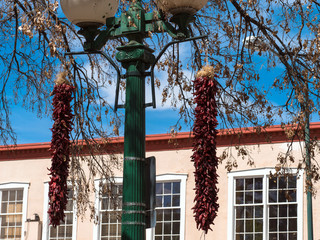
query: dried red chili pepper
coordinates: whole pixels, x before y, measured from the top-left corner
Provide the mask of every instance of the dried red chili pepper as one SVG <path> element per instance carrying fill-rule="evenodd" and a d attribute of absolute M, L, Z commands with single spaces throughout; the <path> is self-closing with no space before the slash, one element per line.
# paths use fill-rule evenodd
<path fill-rule="evenodd" d="M 72 120 L 73 116 L 70 104 L 72 100 L 72 93 L 74 89 L 66 80 L 66 73 L 60 73 L 57 78 L 56 84 L 52 93 L 54 96 L 52 104 L 53 104 L 53 117 L 54 123 L 51 129 L 52 133 L 52 137 L 50 150 L 52 157 L 52 164 L 50 169 L 49 169 L 51 177 L 49 184 L 49 208 L 48 212 L 51 225 L 55 227 L 60 224 L 60 221 L 64 221 L 64 210 L 66 209 L 68 192 L 67 187 L 67 181 L 69 170 L 70 139 L 70 133 L 72 130 L 73 125 Z"/>
<path fill-rule="evenodd" d="M 195 111 L 195 119 L 193 129 L 194 136 L 192 162 L 194 162 L 195 172 L 195 187 L 196 195 L 194 200 L 195 202 L 193 209 L 195 219 L 198 229 L 202 229 L 207 233 L 216 216 L 219 206 L 217 202 L 218 198 L 217 194 L 219 189 L 217 187 L 218 179 L 217 169 L 218 165 L 218 160 L 216 154 L 216 142 L 217 132 L 216 128 L 218 124 L 217 119 L 217 104 L 215 99 L 217 90 L 217 82 L 214 75 L 212 67 L 207 66 L 198 72 L 197 76 L 194 82 L 194 93 L 196 106 Z"/>

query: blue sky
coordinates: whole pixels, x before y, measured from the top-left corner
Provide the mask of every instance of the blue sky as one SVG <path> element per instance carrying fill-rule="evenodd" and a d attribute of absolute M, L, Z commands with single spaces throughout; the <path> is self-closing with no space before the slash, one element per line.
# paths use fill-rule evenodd
<path fill-rule="evenodd" d="M 11 117 L 13 128 L 17 135 L 17 143 L 20 144 L 28 143 L 47 142 L 51 141 L 51 133 L 50 129 L 52 125 L 52 120 L 48 117 L 37 118 L 36 113 L 31 112 L 24 109 L 21 107 L 17 106 L 12 109 L 12 113 Z M 149 108 L 146 112 L 146 133 L 151 134 L 168 133 L 173 125 L 175 125 L 178 119 L 178 115 L 176 111 L 170 110 L 153 109 Z M 186 125 L 181 131 L 187 131 L 189 130 Z"/>
<path fill-rule="evenodd" d="M 26 110 L 20 106 L 16 105 L 11 107 L 11 120 L 13 128 L 17 135 L 17 144 L 44 142 L 49 142 L 51 139 L 51 133 L 50 129 L 52 125 L 52 121 L 49 115 L 39 118 L 36 113 Z M 149 108 L 146 109 L 146 134 L 153 134 L 168 133 L 177 122 L 179 118 L 178 114 L 178 110 L 172 110 L 170 104 L 170 100 L 162 106 L 161 101 L 161 94 L 167 78 L 166 72 L 158 72 L 157 77 L 161 80 L 162 84 L 160 89 L 156 89 L 156 99 L 157 109 Z M 270 86 L 273 82 L 275 77 L 277 77 L 283 70 L 281 66 L 274 68 L 272 72 L 268 71 L 266 65 L 266 57 L 258 57 L 256 54 L 253 59 L 259 67 L 257 70 L 261 75 L 260 83 L 262 87 L 269 91 L 272 96 L 275 105 L 285 102 L 286 96 L 270 89 Z M 109 87 L 104 90 L 103 91 L 109 103 L 114 104 L 115 87 Z M 186 43 L 180 46 L 184 50 L 180 52 L 182 56 L 186 56 L 190 54 L 190 46 Z M 146 88 L 146 93 L 147 103 L 151 100 L 150 88 L 149 84 Z M 182 126 L 181 131 L 190 131 L 190 127 L 183 124 L 183 121 L 179 121 Z M 123 135 L 123 123 L 120 131 L 120 135 Z M 190 71 L 185 73 L 191 76 Z M 125 110 L 117 110 L 121 112 Z"/>
<path fill-rule="evenodd" d="M 13 128 L 17 135 L 17 144 L 44 142 L 49 142 L 51 139 L 51 133 L 50 129 L 52 125 L 52 121 L 50 116 L 39 118 L 35 112 L 28 111 L 21 107 L 16 105 L 11 108 L 11 119 Z M 162 106 L 161 101 L 161 90 L 156 89 L 156 94 L 157 108 L 155 109 L 150 107 L 146 109 L 146 134 L 153 134 L 166 133 L 170 132 L 171 127 L 175 125 L 179 119 L 178 112 L 173 110 L 168 102 Z M 274 78 L 279 72 L 278 71 L 272 72 L 268 72 L 265 68 L 261 68 L 261 72 L 264 77 L 261 81 L 261 84 L 267 87 L 268 83 L 273 82 Z M 115 88 L 108 90 L 110 100 L 113 102 Z M 275 103 L 283 101 L 278 94 L 274 92 L 275 96 L 273 96 Z M 182 131 L 190 131 L 190 127 L 183 125 L 183 121 L 179 121 L 182 125 Z M 164 82 L 167 74 L 159 74 Z M 147 99 L 150 99 L 149 87 L 147 87 Z M 120 135 L 123 134 L 123 124 L 120 130 Z M 117 111 L 123 111 L 122 109 Z"/>

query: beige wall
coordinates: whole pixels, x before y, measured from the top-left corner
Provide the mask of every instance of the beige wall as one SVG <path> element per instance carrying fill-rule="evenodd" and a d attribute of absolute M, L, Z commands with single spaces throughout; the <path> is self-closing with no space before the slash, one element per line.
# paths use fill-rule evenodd
<path fill-rule="evenodd" d="M 42 159 L 38 160 L 0 161 L 0 183 L 15 182 L 25 182 L 30 183 L 28 198 L 27 218 L 33 218 L 33 214 L 37 212 L 42 222 L 44 199 L 44 184 L 49 178 L 47 169 L 50 165 L 50 159 Z M 193 188 L 194 188 L 193 165 L 189 158 L 192 154 L 192 150 L 178 150 L 175 151 L 148 152 L 146 156 L 155 156 L 157 164 L 157 174 L 174 173 L 181 173 L 188 174 L 186 196 L 186 221 L 185 240 L 201 239 L 202 232 L 197 230 L 192 211 L 194 195 Z M 228 148 L 228 152 L 233 155 L 231 159 L 236 159 L 238 164 L 237 170 L 239 170 L 269 167 L 274 167 L 279 152 L 285 153 L 287 149 L 287 143 L 280 144 L 266 144 L 258 146 L 256 145 L 246 146 L 250 154 L 249 156 L 255 163 L 253 167 L 247 166 L 247 159 L 243 160 L 237 156 L 237 152 L 233 147 Z M 208 233 L 205 239 L 227 239 L 228 191 L 227 187 L 228 185 L 227 172 L 224 167 L 225 161 L 219 167 L 218 173 L 220 177 L 219 180 L 219 202 L 220 206 L 213 230 Z M 89 216 L 84 216 L 84 223 L 79 218 L 78 223 L 77 240 L 83 240 L 92 239 L 93 233 L 93 223 L 88 221 Z M 320 219 L 320 193 L 313 199 L 313 211 L 314 222 L 318 223 Z M 304 196 L 304 239 L 307 239 L 306 230 L 306 200 Z M 301 151 L 298 143 L 295 143 L 293 152 L 296 157 L 301 158 Z M 314 223 L 314 239 L 320 239 L 320 231 Z M 220 155 L 226 148 L 218 148 L 218 155 Z M 25 230 L 35 228 L 30 228 L 26 227 Z M 32 236 L 30 232 L 27 236 Z M 37 239 L 27 238 L 31 240 Z"/>

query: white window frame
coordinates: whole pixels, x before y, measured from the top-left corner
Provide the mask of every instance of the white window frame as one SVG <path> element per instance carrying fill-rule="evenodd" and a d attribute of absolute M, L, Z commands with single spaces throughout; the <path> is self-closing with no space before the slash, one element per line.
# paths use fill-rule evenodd
<path fill-rule="evenodd" d="M 188 175 L 189 174 L 161 174 L 156 176 L 156 182 L 164 182 L 179 181 L 180 183 L 180 210 L 181 208 L 180 215 L 180 240 L 184 240 L 185 238 L 185 224 L 186 202 L 186 183 Z M 95 187 L 96 191 L 95 198 L 95 205 L 96 217 L 99 221 L 94 225 L 93 234 L 93 240 L 100 240 L 100 229 L 99 227 L 100 223 L 99 214 L 100 208 L 99 185 L 101 181 L 101 180 L 96 180 L 95 181 Z M 152 240 L 154 235 L 155 228 L 150 228 L 146 230 L 146 240 Z M 114 180 L 115 184 L 122 184 L 122 178 L 118 177 L 114 178 Z M 104 185 L 105 181 L 106 180 L 102 180 L 102 182 Z"/>
<path fill-rule="evenodd" d="M 100 204 L 101 204 L 99 192 L 100 192 L 100 184 L 102 181 L 102 184 L 106 184 L 106 180 L 105 179 L 101 180 L 102 179 L 98 179 L 94 181 L 95 191 L 95 215 L 96 213 L 95 219 L 97 219 L 97 223 L 96 221 L 94 222 L 93 233 L 93 240 L 99 240 L 101 239 L 100 228 Z M 114 177 L 113 180 L 115 184 L 122 184 L 123 181 L 121 177 Z"/>
<path fill-rule="evenodd" d="M 47 212 L 48 212 L 49 208 L 49 194 L 48 196 L 49 190 L 49 182 L 45 182 L 44 185 L 44 196 L 43 215 L 43 221 L 42 236 L 42 240 L 48 240 L 49 238 L 49 216 Z M 77 211 L 76 204 L 73 204 L 73 216 L 72 235 L 72 240 L 76 240 L 77 238 Z M 68 183 L 68 187 L 72 185 Z M 73 193 L 76 195 L 76 192 Z"/>
<path fill-rule="evenodd" d="M 234 240 L 235 224 L 234 215 L 235 189 L 234 178 L 259 177 L 263 177 L 263 200 L 264 206 L 266 206 L 267 196 L 267 180 L 270 173 L 275 174 L 276 172 L 274 168 L 263 168 L 261 169 L 255 169 L 239 171 L 236 171 L 228 173 L 228 215 L 227 219 L 228 226 L 227 231 L 228 229 L 227 240 Z M 303 170 L 298 171 L 297 169 L 291 169 L 290 173 L 298 175 L 297 180 L 297 190 L 296 194 L 297 198 L 296 200 L 297 204 L 297 239 L 303 239 L 303 191 L 304 193 L 303 184 L 304 179 L 303 176 Z M 267 208 L 264 207 L 263 222 L 263 239 L 267 239 L 267 225 L 268 221 L 267 216 Z"/>
<path fill-rule="evenodd" d="M 21 239 L 25 239 L 25 223 L 27 219 L 27 213 L 28 199 L 28 195 L 29 183 L 17 182 L 11 182 L 9 183 L 4 183 L 0 184 L 0 191 L 5 190 L 23 189 L 23 199 L 22 218 L 22 224 L 21 235 Z M 0 204 L 2 201 L 2 194 L 0 194 Z"/>

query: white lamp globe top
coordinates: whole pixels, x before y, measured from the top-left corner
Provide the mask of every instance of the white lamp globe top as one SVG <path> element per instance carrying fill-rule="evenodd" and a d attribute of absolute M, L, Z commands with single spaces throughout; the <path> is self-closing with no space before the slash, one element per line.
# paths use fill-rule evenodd
<path fill-rule="evenodd" d="M 106 24 L 106 18 L 113 17 L 117 11 L 119 3 L 119 0 L 60 0 L 61 6 L 63 11 L 65 15 L 72 23 L 77 25 L 81 27 L 88 26 L 100 26 Z"/>
<path fill-rule="evenodd" d="M 156 2 L 157 6 L 165 12 L 172 13 L 170 14 L 174 15 L 182 13 L 186 13 L 192 15 L 194 14 L 205 6 L 208 0 L 156 0 Z"/>

